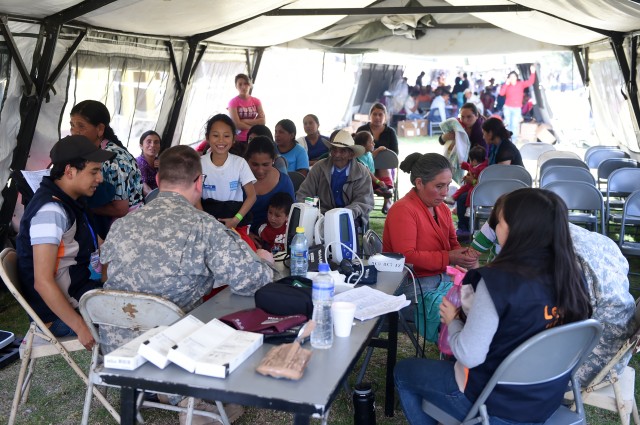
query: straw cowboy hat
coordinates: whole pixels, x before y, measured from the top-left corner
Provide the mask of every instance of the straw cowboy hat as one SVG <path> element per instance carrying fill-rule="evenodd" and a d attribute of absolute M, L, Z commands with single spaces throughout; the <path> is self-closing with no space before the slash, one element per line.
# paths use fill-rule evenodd
<path fill-rule="evenodd" d="M 328 148 L 334 147 L 351 149 L 354 153 L 356 157 L 362 156 L 365 152 L 364 146 L 356 145 L 350 132 L 345 129 L 341 129 L 336 135 L 332 141 L 328 141 L 324 140 L 323 141 Z"/>

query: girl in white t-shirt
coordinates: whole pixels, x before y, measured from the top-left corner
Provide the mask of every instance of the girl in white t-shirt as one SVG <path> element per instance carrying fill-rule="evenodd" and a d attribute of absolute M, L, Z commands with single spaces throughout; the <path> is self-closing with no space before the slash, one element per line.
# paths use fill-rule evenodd
<path fill-rule="evenodd" d="M 255 178 L 246 161 L 241 157 L 228 153 L 235 140 L 236 128 L 234 122 L 230 117 L 224 114 L 217 114 L 208 121 L 206 127 L 206 137 L 210 146 L 210 152 L 201 157 L 202 170 L 206 177 L 204 181 L 202 196 L 203 200 L 212 199 L 224 202 L 235 210 L 222 216 L 214 215 L 229 228 L 236 228 L 256 201 L 256 193 L 254 187 Z M 235 212 L 238 204 L 240 208 Z M 205 205 L 204 209 L 208 210 Z"/>

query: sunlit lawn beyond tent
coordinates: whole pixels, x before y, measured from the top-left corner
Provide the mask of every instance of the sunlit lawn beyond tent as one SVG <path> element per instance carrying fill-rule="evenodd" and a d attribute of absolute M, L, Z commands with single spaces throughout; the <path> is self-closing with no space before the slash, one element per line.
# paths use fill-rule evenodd
<path fill-rule="evenodd" d="M 85 387 L 62 359 L 45 358 L 38 361 L 32 386 L 29 401 L 20 407 L 18 414 L 18 424 L 76 424 L 80 422 Z M 376 390 L 376 403 L 377 423 L 383 425 L 402 424 L 406 423 L 399 407 L 394 418 L 386 418 L 383 411 L 384 401 L 384 381 L 385 351 L 376 350 L 364 380 L 373 382 Z M 22 336 L 28 327 L 27 317 L 9 293 L 0 292 L 0 329 L 8 330 Z M 0 370 L 0 418 L 8 418 L 20 362 L 15 362 L 9 366 Z M 284 424 L 292 422 L 292 415 L 249 408 L 246 413 L 236 424 L 242 425 L 257 424 Z M 353 410 L 350 394 L 343 390 L 332 407 L 329 419 L 330 424 L 353 424 Z M 400 148 L 403 157 L 415 151 L 424 152 L 439 152 L 441 148 L 433 138 L 422 138 L 401 139 Z M 588 407 L 587 412 L 588 423 L 598 425 L 620 424 L 617 414 Z M 148 424 L 176 424 L 178 416 L 174 413 L 147 409 L 143 414 Z M 111 424 L 115 422 L 98 403 L 94 401 L 90 423 L 95 424 Z M 414 356 L 415 352 L 406 336 L 400 335 L 398 355 L 400 359 Z M 371 227 L 382 236 L 385 216 L 380 213 L 379 201 L 377 209 L 372 215 Z M 85 370 L 89 363 L 89 353 L 81 352 L 72 355 Z M 640 279 L 636 276 L 632 276 L 632 292 L 635 297 L 640 296 Z M 400 187 L 401 195 L 409 189 L 408 177 L 401 172 Z M 117 405 L 118 401 L 118 391 L 110 389 L 107 398 Z M 631 271 L 640 272 L 640 262 L 635 259 L 631 261 Z M 349 377 L 349 386 L 353 385 L 360 363 Z M 437 357 L 437 351 L 432 344 L 427 352 L 429 357 Z M 636 355 L 630 365 L 637 369 L 640 365 Z M 636 399 L 640 392 L 636 386 Z"/>

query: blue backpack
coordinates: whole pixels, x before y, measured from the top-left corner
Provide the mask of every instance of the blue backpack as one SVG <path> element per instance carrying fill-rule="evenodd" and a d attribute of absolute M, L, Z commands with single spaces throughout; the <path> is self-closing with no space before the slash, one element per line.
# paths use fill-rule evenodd
<path fill-rule="evenodd" d="M 426 340 L 434 343 L 438 342 L 440 326 L 440 319 L 439 308 L 443 298 L 453 285 L 453 281 L 441 281 L 436 289 L 426 292 L 423 297 L 419 299 L 415 311 L 415 323 L 418 331 Z"/>

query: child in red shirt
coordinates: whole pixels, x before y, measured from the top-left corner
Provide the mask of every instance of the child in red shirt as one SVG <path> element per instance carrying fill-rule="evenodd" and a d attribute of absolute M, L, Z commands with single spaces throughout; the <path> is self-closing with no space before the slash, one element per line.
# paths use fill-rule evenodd
<path fill-rule="evenodd" d="M 469 172 L 463 177 L 464 184 L 451 196 L 455 201 L 462 193 L 471 192 L 477 183 L 478 176 L 488 165 L 488 159 L 485 159 L 486 151 L 482 146 L 477 145 L 469 150 L 469 162 L 462 162 L 460 166 L 463 169 Z M 467 196 L 466 205 L 468 208 L 470 205 L 471 196 Z"/>
<path fill-rule="evenodd" d="M 273 195 L 269 201 L 267 216 L 267 222 L 259 227 L 258 234 L 262 241 L 262 249 L 270 250 L 273 254 L 286 250 L 286 236 L 287 221 L 293 200 L 288 193 L 280 192 Z"/>

